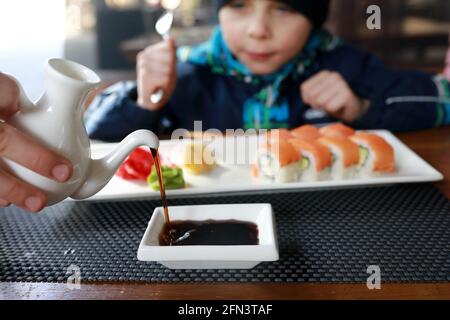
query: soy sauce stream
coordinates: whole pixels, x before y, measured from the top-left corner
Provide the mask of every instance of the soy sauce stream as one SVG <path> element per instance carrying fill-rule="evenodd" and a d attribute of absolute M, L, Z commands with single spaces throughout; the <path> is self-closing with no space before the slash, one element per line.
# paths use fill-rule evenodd
<path fill-rule="evenodd" d="M 162 175 L 160 160 L 158 149 L 156 149 L 150 148 L 151 153 L 155 163 L 160 189 L 160 193 L 163 207 L 164 211 L 164 216 L 166 225 L 168 225 L 170 230 L 170 221 L 168 209 L 167 200 L 165 190 L 164 183 Z"/>
<path fill-rule="evenodd" d="M 204 222 L 188 221 L 176 221 L 172 224 L 170 220 L 160 159 L 158 149 L 149 148 L 153 158 L 157 173 L 160 190 L 160 194 L 164 211 L 165 224 L 159 238 L 160 245 L 166 246 L 181 245 L 215 245 L 231 245 L 235 244 L 242 245 L 254 245 L 258 244 L 258 229 L 256 225 L 248 223 L 233 220 L 225 221 L 217 221 L 209 220 Z M 193 238 L 190 236 L 195 233 Z"/>

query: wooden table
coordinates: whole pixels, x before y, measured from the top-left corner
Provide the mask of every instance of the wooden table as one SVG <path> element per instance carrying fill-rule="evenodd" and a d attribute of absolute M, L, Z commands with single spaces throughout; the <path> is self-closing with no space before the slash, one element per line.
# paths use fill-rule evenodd
<path fill-rule="evenodd" d="M 160 299 L 181 299 L 185 300 L 204 299 L 243 299 L 258 300 L 269 299 L 273 300 L 316 299 L 450 299 L 450 284 L 382 284 L 381 290 L 368 290 L 365 284 L 223 284 L 134 284 L 120 283 L 98 284 L 82 284 L 80 290 L 69 290 L 65 284 L 15 283 L 0 283 L 0 299 Z M 398 134 L 398 137 L 438 170 L 444 174 L 446 180 L 435 184 L 450 200 L 450 126 L 421 132 Z"/>

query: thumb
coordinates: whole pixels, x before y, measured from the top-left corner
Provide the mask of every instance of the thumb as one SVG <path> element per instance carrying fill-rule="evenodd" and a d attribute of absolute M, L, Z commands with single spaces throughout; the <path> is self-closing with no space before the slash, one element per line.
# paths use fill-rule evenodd
<path fill-rule="evenodd" d="M 177 47 L 176 40 L 172 37 L 168 37 L 167 40 L 165 40 L 169 46 L 171 54 L 173 58 L 176 58 L 177 51 Z"/>
<path fill-rule="evenodd" d="M 168 43 L 173 50 L 176 50 L 177 47 L 175 38 L 171 36 L 169 36 L 165 41 Z"/>

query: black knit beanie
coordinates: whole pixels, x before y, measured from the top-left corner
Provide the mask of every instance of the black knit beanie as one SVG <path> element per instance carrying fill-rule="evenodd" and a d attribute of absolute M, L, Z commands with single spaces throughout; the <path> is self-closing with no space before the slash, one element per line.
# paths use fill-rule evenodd
<path fill-rule="evenodd" d="M 308 18 L 312 23 L 315 28 L 321 27 L 326 20 L 328 15 L 329 5 L 330 0 L 276 0 L 287 4 Z M 215 0 L 215 4 L 218 11 L 231 0 Z"/>

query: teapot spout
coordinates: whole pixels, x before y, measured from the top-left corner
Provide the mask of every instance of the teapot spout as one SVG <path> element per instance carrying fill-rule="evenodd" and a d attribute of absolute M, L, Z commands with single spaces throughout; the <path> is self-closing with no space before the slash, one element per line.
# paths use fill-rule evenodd
<path fill-rule="evenodd" d="M 147 130 L 138 130 L 129 135 L 109 154 L 103 158 L 98 160 L 91 160 L 91 164 L 84 183 L 71 197 L 76 200 L 80 200 L 88 198 L 99 192 L 112 178 L 122 163 L 130 153 L 140 146 L 145 146 L 155 149 L 159 147 L 159 140 L 155 134 Z"/>

